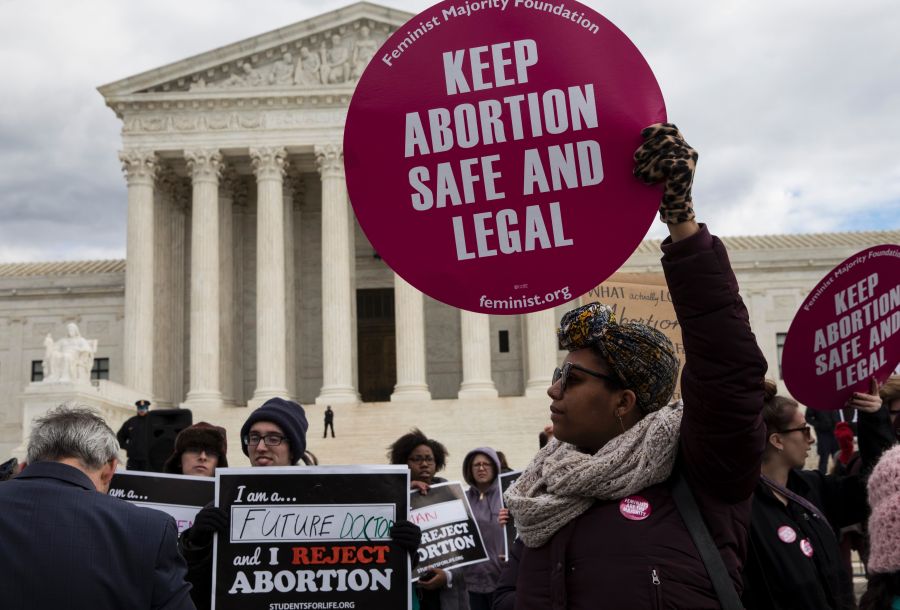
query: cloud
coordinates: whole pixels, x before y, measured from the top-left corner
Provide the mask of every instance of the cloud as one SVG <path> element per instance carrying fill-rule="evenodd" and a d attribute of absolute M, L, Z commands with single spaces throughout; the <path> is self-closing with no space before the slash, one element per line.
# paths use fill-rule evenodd
<path fill-rule="evenodd" d="M 876 0 L 851 6 L 834 0 L 742 3 L 731 0 L 715 3 L 698 0 L 670 3 L 630 0 L 590 2 L 633 40 L 653 68 L 665 96 L 669 115 L 701 155 L 694 193 L 698 212 L 721 235 L 900 228 L 900 168 L 894 148 L 900 137 L 900 83 L 895 74 L 900 61 L 900 5 L 894 0 Z M 0 261 L 125 256 L 126 191 L 116 154 L 121 145 L 120 123 L 96 91 L 96 87 L 344 6 L 347 2 L 274 0 L 251 5 L 242 0 L 144 1 L 85 0 L 80 2 L 12 0 L 0 3 L 0 196 Z M 386 5 L 416 13 L 425 2 L 390 1 Z M 649 235 L 661 236 L 665 229 L 656 222 Z"/>

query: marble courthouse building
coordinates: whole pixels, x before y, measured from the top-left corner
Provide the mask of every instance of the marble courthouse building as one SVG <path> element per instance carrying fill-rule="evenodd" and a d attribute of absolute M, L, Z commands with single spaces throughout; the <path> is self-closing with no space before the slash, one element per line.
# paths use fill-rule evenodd
<path fill-rule="evenodd" d="M 133 396 L 150 398 L 156 407 L 188 406 L 200 418 L 226 424 L 236 464 L 242 459 L 237 432 L 248 411 L 272 396 L 289 396 L 308 406 L 315 440 L 325 404 L 335 407 L 337 434 L 351 442 L 310 444 L 326 463 L 384 462 L 384 446 L 415 424 L 446 443 L 457 460 L 471 447 L 488 443 L 507 451 L 514 466 L 521 467 L 536 448 L 536 434 L 548 418 L 545 392 L 553 369 L 563 356 L 555 345 L 555 323 L 569 306 L 522 316 L 489 316 L 460 311 L 424 296 L 388 269 L 357 225 L 347 197 L 342 156 L 343 125 L 356 82 L 385 39 L 413 15 L 368 3 L 360 3 L 99 87 L 107 105 L 122 122 L 121 160 L 128 192 L 126 261 L 0 264 L 0 458 L 20 444 L 27 417 L 22 405 L 34 394 L 45 334 L 62 332 L 67 322 L 79 322 L 83 336 L 97 341 L 96 390 L 121 405 L 113 420 L 129 415 Z M 900 243 L 900 231 L 732 238 L 727 240 L 754 326 L 775 378 L 781 340 L 803 298 L 832 267 L 852 253 L 878 243 Z M 660 273 L 658 241 L 645 241 L 622 269 L 632 273 Z"/>

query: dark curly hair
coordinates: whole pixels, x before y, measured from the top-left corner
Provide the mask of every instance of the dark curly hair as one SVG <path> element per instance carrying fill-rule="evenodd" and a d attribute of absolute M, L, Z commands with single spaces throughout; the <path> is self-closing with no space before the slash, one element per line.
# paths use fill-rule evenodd
<path fill-rule="evenodd" d="M 397 439 L 393 444 L 389 446 L 387 456 L 391 464 L 400 465 L 406 465 L 409 457 L 416 448 L 421 445 L 425 445 L 431 448 L 435 458 L 435 471 L 441 471 L 445 466 L 446 462 L 446 458 L 449 454 L 445 446 L 441 443 L 433 439 L 429 439 L 422 431 L 417 428 L 413 428 L 410 432 Z"/>

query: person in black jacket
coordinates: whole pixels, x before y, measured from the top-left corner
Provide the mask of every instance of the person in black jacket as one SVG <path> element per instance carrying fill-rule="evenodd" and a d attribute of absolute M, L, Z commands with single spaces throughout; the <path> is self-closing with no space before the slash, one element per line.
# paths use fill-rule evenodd
<path fill-rule="evenodd" d="M 14 479 L 0 484 L 0 609 L 6 610 L 45 610 L 68 609 L 115 610 L 196 610 L 189 593 L 185 562 L 177 548 L 175 519 L 161 511 L 140 507 L 107 494 L 117 466 L 119 446 L 114 434 L 96 410 L 65 405 L 53 409 L 35 421 L 30 432 L 25 470 Z"/>
<path fill-rule="evenodd" d="M 150 471 L 148 430 L 149 422 L 148 414 L 151 402 L 147 400 L 139 400 L 135 403 L 137 414 L 126 420 L 117 433 L 117 439 L 122 449 L 126 451 L 127 457 L 126 470 Z"/>
<path fill-rule="evenodd" d="M 859 411 L 858 424 L 862 470 L 858 475 L 824 475 L 817 470 L 801 470 L 813 441 L 804 413 L 793 399 L 776 395 L 775 383 L 767 381 L 763 415 L 767 430 L 767 445 L 763 459 L 762 474 L 754 496 L 750 536 L 750 555 L 745 565 L 743 602 L 747 610 L 842 610 L 856 608 L 851 578 L 842 565 L 836 532 L 840 527 L 865 520 L 867 507 L 866 500 L 865 477 L 877 461 L 882 452 L 891 445 L 889 419 L 878 395 L 877 383 L 873 380 L 870 393 L 855 393 L 847 405 Z"/>

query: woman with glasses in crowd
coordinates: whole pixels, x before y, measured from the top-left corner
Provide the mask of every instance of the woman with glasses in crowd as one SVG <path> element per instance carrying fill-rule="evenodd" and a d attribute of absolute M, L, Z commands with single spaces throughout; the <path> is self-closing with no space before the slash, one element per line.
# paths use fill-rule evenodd
<path fill-rule="evenodd" d="M 502 469 L 502 464 L 497 451 L 490 447 L 479 447 L 469 452 L 464 459 L 462 471 L 464 479 L 470 486 L 466 494 L 484 544 L 488 557 L 488 561 L 464 567 L 471 610 L 491 610 L 493 593 L 497 585 L 504 558 L 505 527 L 498 522 L 502 505 L 501 494 L 498 476 Z"/>
<path fill-rule="evenodd" d="M 448 452 L 443 444 L 428 437 L 418 429 L 414 428 L 408 433 L 400 437 L 389 447 L 388 456 L 391 464 L 408 466 L 411 474 L 411 489 L 426 495 L 431 484 L 447 482 L 442 478 L 434 475 L 445 468 Z M 469 610 L 468 596 L 464 578 L 461 572 L 454 572 L 434 567 L 429 578 L 421 577 L 414 587 L 414 609 L 425 610 Z"/>
<path fill-rule="evenodd" d="M 867 508 L 865 478 L 884 450 L 891 445 L 891 433 L 887 411 L 878 395 L 877 383 L 872 379 L 870 393 L 854 393 L 846 406 L 858 409 L 859 449 L 862 461 L 861 473 L 852 475 L 825 475 L 817 470 L 803 470 L 813 439 L 803 411 L 793 399 L 777 395 L 776 385 L 767 379 L 763 415 L 766 431 L 766 444 L 760 480 L 754 493 L 750 537 L 750 554 L 744 572 L 744 605 L 749 610 L 777 609 L 804 610 L 839 610 L 856 608 L 851 576 L 842 563 L 837 534 L 842 526 L 865 521 Z"/>

